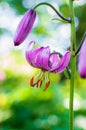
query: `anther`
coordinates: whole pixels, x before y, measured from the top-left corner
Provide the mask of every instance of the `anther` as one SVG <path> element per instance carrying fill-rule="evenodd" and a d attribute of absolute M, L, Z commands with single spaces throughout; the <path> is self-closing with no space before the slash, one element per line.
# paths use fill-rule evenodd
<path fill-rule="evenodd" d="M 48 81 L 45 86 L 44 89 L 45 92 L 46 90 L 49 86 L 50 85 L 50 81 Z"/>
<path fill-rule="evenodd" d="M 30 81 L 30 86 L 34 87 L 33 83 L 34 77 L 32 77 Z"/>

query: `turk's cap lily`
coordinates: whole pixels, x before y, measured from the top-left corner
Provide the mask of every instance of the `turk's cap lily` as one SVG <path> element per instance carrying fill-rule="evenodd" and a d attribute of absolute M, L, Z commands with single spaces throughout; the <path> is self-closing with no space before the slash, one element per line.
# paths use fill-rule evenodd
<path fill-rule="evenodd" d="M 86 55 L 86 36 L 85 38 L 81 48 L 78 61 L 78 69 L 80 76 L 80 77 L 85 78 L 86 78 L 86 59 L 85 61 Z"/>
<path fill-rule="evenodd" d="M 48 72 L 57 73 L 55 74 L 60 73 L 62 73 L 68 65 L 69 63 L 71 54 L 70 51 L 66 51 L 64 55 L 65 56 L 61 56 L 58 54 L 52 54 L 50 50 L 50 47 L 49 46 L 45 47 L 41 47 L 35 48 L 34 47 L 35 42 L 33 41 L 32 40 L 29 44 L 28 49 L 27 47 L 26 53 L 25 55 L 27 60 L 30 65 L 36 68 L 37 68 L 41 69 L 41 73 L 37 75 L 38 76 L 32 78 L 30 81 L 30 85 L 34 87 L 34 86 L 38 87 L 42 85 L 43 78 L 44 79 L 46 80 L 46 84 L 44 88 L 45 91 L 48 86 L 49 86 L 50 82 L 48 78 Z"/>
<path fill-rule="evenodd" d="M 31 9 L 29 12 L 29 10 L 25 13 L 18 26 L 15 34 L 14 41 L 14 45 L 17 46 L 21 44 L 25 39 L 30 32 L 32 28 L 36 18 L 36 14 L 35 10 Z"/>

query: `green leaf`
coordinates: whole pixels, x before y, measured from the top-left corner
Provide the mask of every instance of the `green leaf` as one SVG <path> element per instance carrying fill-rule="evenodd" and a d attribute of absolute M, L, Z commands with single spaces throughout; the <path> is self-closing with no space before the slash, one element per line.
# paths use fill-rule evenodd
<path fill-rule="evenodd" d="M 54 18 L 51 20 L 56 20 L 64 23 L 68 23 L 69 22 L 58 18 Z"/>

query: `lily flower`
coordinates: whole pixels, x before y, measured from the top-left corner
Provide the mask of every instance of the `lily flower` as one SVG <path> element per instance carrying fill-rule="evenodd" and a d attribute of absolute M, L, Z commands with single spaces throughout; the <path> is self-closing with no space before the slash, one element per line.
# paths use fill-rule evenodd
<path fill-rule="evenodd" d="M 35 10 L 31 9 L 31 10 L 26 12 L 20 22 L 17 28 L 14 39 L 14 45 L 17 46 L 21 44 L 25 39 L 30 32 L 32 28 L 36 18 L 36 14 Z"/>
<path fill-rule="evenodd" d="M 71 54 L 70 51 L 65 51 L 67 52 L 63 55 L 65 56 L 61 56 L 58 54 L 54 54 L 50 52 L 50 50 L 49 46 L 45 47 L 41 47 L 35 48 L 34 47 L 35 42 L 33 41 L 32 40 L 29 44 L 28 48 L 27 48 L 25 56 L 26 56 L 26 59 L 30 65 L 36 68 L 41 69 L 41 71 L 35 76 L 31 78 L 30 82 L 30 86 L 34 87 L 35 85 L 37 88 L 42 86 L 43 81 L 45 81 L 45 84 L 44 91 L 48 88 L 50 84 L 50 79 L 49 81 L 48 75 L 49 73 L 47 72 L 57 73 L 55 74 L 62 73 L 68 65 L 69 63 Z"/>
<path fill-rule="evenodd" d="M 86 55 L 86 36 L 85 38 L 80 51 L 78 63 L 78 69 L 79 73 L 82 78 L 86 78 L 86 59 L 85 61 Z"/>

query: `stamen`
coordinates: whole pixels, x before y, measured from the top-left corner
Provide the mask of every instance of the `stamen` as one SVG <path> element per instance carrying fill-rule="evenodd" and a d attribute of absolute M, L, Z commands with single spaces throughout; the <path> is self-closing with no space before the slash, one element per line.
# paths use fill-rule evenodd
<path fill-rule="evenodd" d="M 30 81 L 30 86 L 34 87 L 33 83 L 34 77 L 32 77 Z"/>
<path fill-rule="evenodd" d="M 36 76 L 31 78 L 30 82 L 30 86 L 34 87 L 35 85 L 38 89 L 38 87 L 41 87 L 43 79 L 44 79 L 44 71 L 42 69 Z"/>
<path fill-rule="evenodd" d="M 36 87 L 38 88 L 40 80 L 39 78 L 38 81 L 36 83 Z"/>
<path fill-rule="evenodd" d="M 41 72 L 36 75 L 36 76 L 31 78 L 30 82 L 30 86 L 35 87 L 37 88 L 42 86 L 43 81 L 44 79 L 46 84 L 45 85 L 44 90 L 45 92 L 48 87 L 49 87 L 50 83 L 48 76 L 48 72 L 47 72 L 43 70 L 41 70 Z"/>
<path fill-rule="evenodd" d="M 43 79 L 42 81 L 41 79 L 39 86 L 40 88 L 42 85 Z"/>
<path fill-rule="evenodd" d="M 44 91 L 46 91 L 46 90 L 49 86 L 50 85 L 50 81 L 48 76 L 48 72 L 45 72 L 45 82 L 46 84 L 44 88 Z"/>
<path fill-rule="evenodd" d="M 44 89 L 45 92 L 46 90 L 49 86 L 50 85 L 50 81 L 48 81 L 45 86 Z"/>

